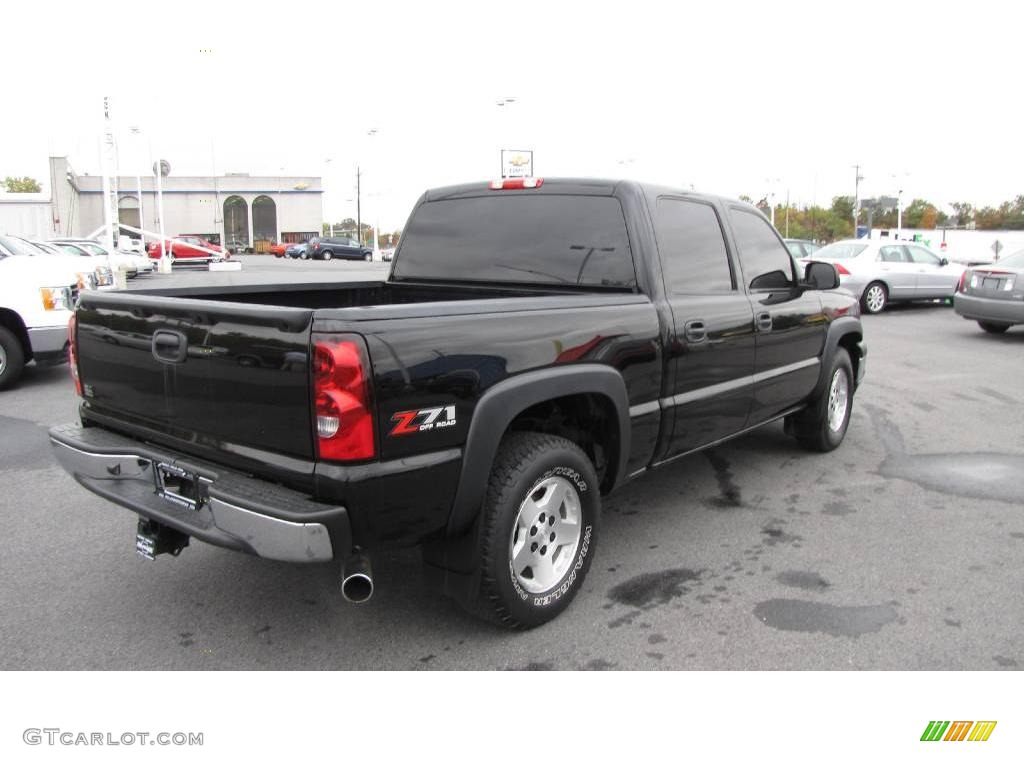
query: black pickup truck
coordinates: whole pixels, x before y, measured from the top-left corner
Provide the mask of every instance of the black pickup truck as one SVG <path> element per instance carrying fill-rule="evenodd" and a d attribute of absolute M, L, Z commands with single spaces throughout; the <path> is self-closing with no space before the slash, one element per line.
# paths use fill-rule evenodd
<path fill-rule="evenodd" d="M 602 497 L 649 470 L 777 419 L 807 448 L 825 452 L 840 445 L 849 423 L 853 393 L 865 372 L 866 351 L 856 298 L 841 291 L 832 265 L 812 262 L 801 272 L 765 216 L 745 203 L 626 181 L 523 179 L 443 188 L 425 192 L 413 210 L 387 281 L 183 289 L 164 295 L 140 292 L 84 293 L 72 324 L 71 371 L 79 394 L 81 423 L 52 428 L 50 436 L 58 460 L 88 490 L 138 513 L 137 552 L 144 557 L 180 552 L 190 538 L 272 559 L 301 562 L 338 561 L 343 593 L 356 602 L 372 594 L 369 554 L 384 546 L 421 546 L 428 572 L 444 591 L 481 616 L 513 628 L 536 626 L 556 616 L 578 592 L 596 551 Z"/>

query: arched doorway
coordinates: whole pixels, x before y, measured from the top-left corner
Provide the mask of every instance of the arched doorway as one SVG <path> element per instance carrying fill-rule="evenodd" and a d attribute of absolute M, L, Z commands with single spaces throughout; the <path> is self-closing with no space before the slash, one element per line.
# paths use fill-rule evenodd
<path fill-rule="evenodd" d="M 124 195 L 119 198 L 118 203 L 118 222 L 138 229 L 141 228 L 138 197 L 131 195 Z M 131 232 L 124 230 L 122 234 L 133 237 L 140 237 L 137 233 Z"/>
<path fill-rule="evenodd" d="M 234 195 L 227 198 L 224 203 L 224 223 L 226 242 L 227 247 L 239 246 L 246 247 L 250 246 L 249 239 L 248 206 L 243 198 Z"/>
<path fill-rule="evenodd" d="M 254 240 L 258 241 L 263 240 L 276 242 L 277 238 L 276 204 L 270 197 L 262 195 L 255 198 L 252 204 Z"/>

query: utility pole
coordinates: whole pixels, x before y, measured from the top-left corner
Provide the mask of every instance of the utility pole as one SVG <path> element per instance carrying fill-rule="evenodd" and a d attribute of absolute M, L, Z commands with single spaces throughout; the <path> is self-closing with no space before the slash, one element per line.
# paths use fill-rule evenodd
<path fill-rule="evenodd" d="M 360 199 L 361 191 L 361 174 L 360 167 L 357 165 L 357 237 L 359 245 L 362 246 L 361 215 L 361 197 Z"/>
<path fill-rule="evenodd" d="M 855 194 L 853 210 L 853 222 L 854 230 L 853 237 L 857 238 L 857 227 L 859 219 L 860 208 L 859 193 L 859 182 L 863 180 L 864 177 L 860 175 L 860 165 L 855 165 Z"/>

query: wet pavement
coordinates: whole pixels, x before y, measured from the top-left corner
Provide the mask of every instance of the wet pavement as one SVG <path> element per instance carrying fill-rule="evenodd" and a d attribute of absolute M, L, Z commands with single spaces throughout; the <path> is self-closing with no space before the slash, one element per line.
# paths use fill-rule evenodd
<path fill-rule="evenodd" d="M 1024 328 L 991 337 L 941 305 L 905 307 L 864 319 L 870 351 L 867 380 L 856 396 L 846 443 L 833 454 L 805 453 L 775 425 L 650 473 L 607 500 L 596 558 L 580 596 L 557 621 L 529 633 L 511 634 L 478 622 L 424 585 L 417 551 L 387 552 L 374 558 L 375 599 L 359 607 L 341 599 L 334 567 L 269 563 L 195 542 L 181 556 L 144 563 L 134 559 L 134 516 L 82 490 L 54 465 L 45 446 L 45 426 L 74 419 L 72 389 L 66 369 L 29 370 L 20 388 L 0 394 L 0 457 L 5 527 L 0 554 L 0 669 L 298 669 L 1024 669 L 1024 393 Z M 354 263 L 278 265 L 259 268 L 344 271 L 373 277 Z"/>

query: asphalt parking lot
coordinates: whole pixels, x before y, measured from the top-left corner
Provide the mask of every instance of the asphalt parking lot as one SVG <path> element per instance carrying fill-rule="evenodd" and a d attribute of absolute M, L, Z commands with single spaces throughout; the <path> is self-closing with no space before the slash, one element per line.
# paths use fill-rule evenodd
<path fill-rule="evenodd" d="M 478 622 L 424 585 L 417 551 L 380 553 L 374 559 L 375 598 L 357 607 L 342 600 L 334 566 L 300 566 L 263 561 L 193 541 L 180 557 L 142 563 L 134 554 L 135 517 L 80 488 L 51 458 L 45 429 L 76 418 L 76 404 L 67 368 L 28 369 L 19 388 L 0 394 L 0 457 L 4 529 L 0 550 L 0 669 L 1015 669 L 1024 667 L 1024 455 L 1021 444 L 1024 407 L 1024 328 L 992 337 L 941 304 L 903 306 L 863 320 L 870 349 L 867 379 L 857 394 L 845 444 L 832 454 L 806 454 L 776 425 L 662 468 L 607 499 L 598 555 L 581 594 L 557 622 L 517 635 Z M 381 277 L 386 265 L 337 262 L 275 262 L 271 257 L 242 257 L 245 276 L 287 273 L 292 280 L 339 272 L 356 279 Z M 140 277 L 151 286 L 238 279 L 236 273 Z"/>

